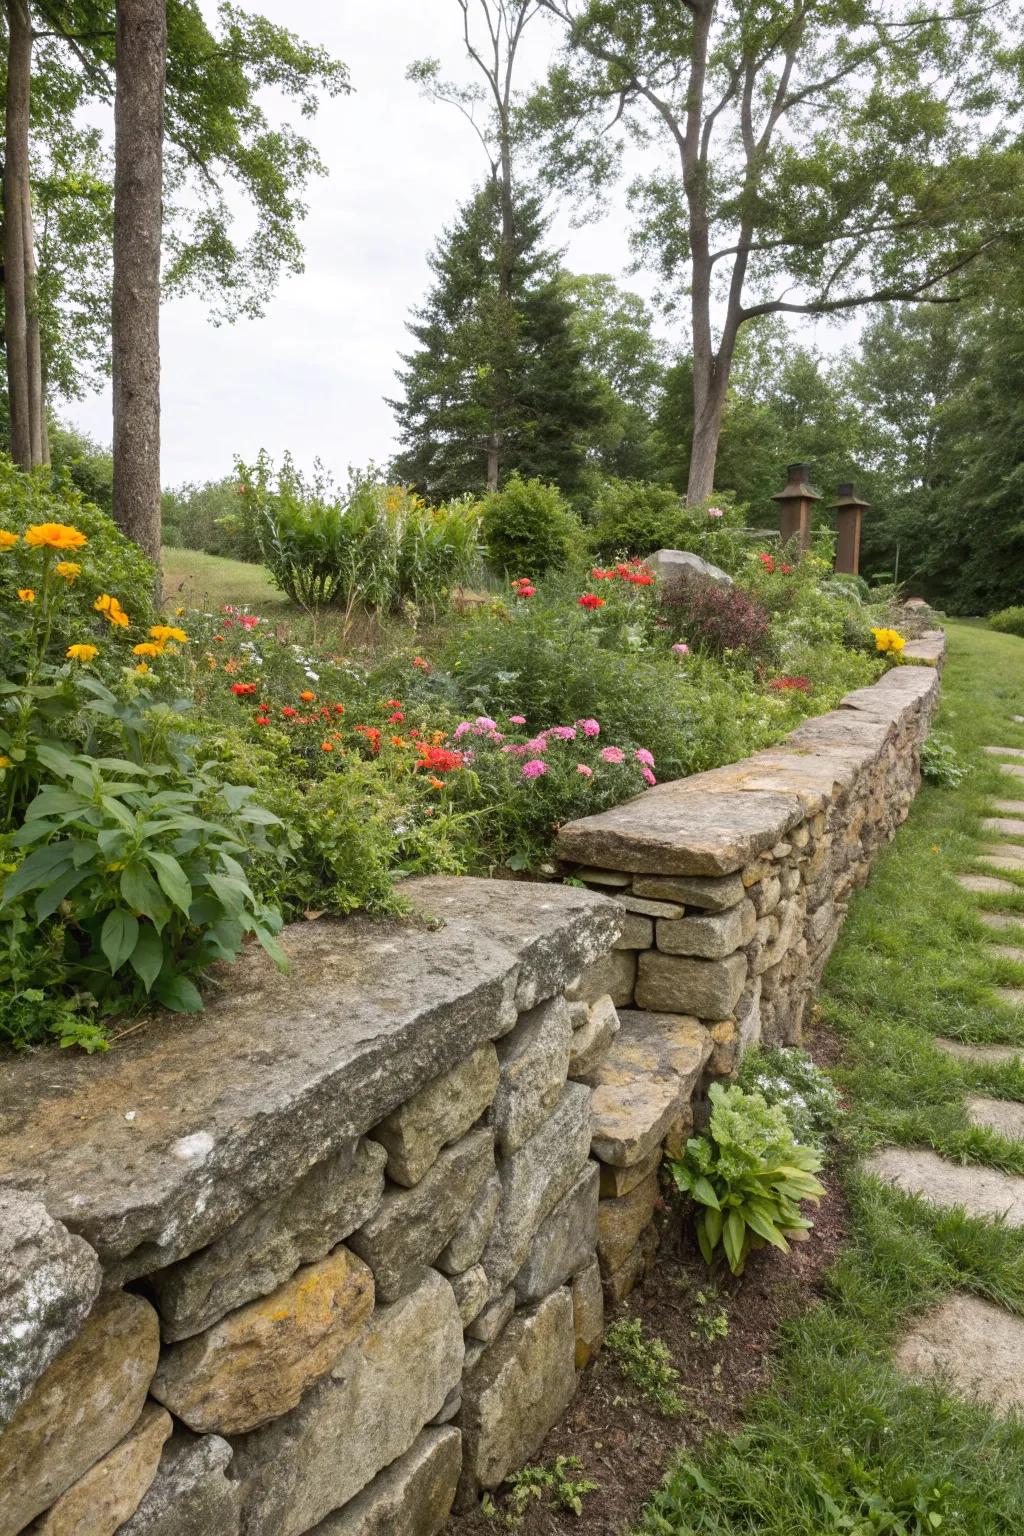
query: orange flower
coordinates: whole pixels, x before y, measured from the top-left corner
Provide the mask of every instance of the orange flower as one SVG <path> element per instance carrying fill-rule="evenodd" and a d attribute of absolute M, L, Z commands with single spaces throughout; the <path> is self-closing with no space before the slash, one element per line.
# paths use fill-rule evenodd
<path fill-rule="evenodd" d="M 84 664 L 91 662 L 98 653 L 98 647 L 88 643 L 78 643 L 70 645 L 66 652 L 66 656 L 70 659 L 76 660 Z"/>
<path fill-rule="evenodd" d="M 96 599 L 93 606 L 96 611 L 103 614 L 112 625 L 119 627 L 127 627 L 130 621 L 116 597 L 103 593 Z"/>
<path fill-rule="evenodd" d="M 312 692 L 307 690 L 300 693 L 299 698 L 302 703 L 310 703 L 315 701 L 315 694 Z"/>
<path fill-rule="evenodd" d="M 161 645 L 165 645 L 169 640 L 182 644 L 188 643 L 188 636 L 182 629 L 176 626 L 156 625 L 149 628 L 149 635 Z"/>
<path fill-rule="evenodd" d="M 133 669 L 136 674 L 147 674 L 150 670 L 149 664 L 143 661 L 137 664 Z"/>
<path fill-rule="evenodd" d="M 334 744 L 329 741 L 324 741 L 321 746 L 321 750 L 326 753 L 334 752 Z"/>
<path fill-rule="evenodd" d="M 24 603 L 31 603 L 35 601 L 36 594 L 34 590 L 29 588 L 18 589 L 17 594 L 20 601 Z"/>
<path fill-rule="evenodd" d="M 133 653 L 137 656 L 154 658 L 162 654 L 162 647 L 154 642 L 147 641 L 133 646 Z"/>
<path fill-rule="evenodd" d="M 442 789 L 444 785 L 442 780 L 431 775 L 428 779 L 428 784 L 435 789 Z"/>
<path fill-rule="evenodd" d="M 14 547 L 20 540 L 20 535 L 0 528 L 0 550 L 7 550 Z"/>
<path fill-rule="evenodd" d="M 56 573 L 69 582 L 73 582 L 81 572 L 81 567 L 78 563 L 69 561 L 61 561 L 55 567 Z"/>
<path fill-rule="evenodd" d="M 87 537 L 73 526 L 55 523 L 44 523 L 29 527 L 25 534 L 25 541 L 31 548 L 44 547 L 63 550 L 79 549 L 87 543 Z"/>

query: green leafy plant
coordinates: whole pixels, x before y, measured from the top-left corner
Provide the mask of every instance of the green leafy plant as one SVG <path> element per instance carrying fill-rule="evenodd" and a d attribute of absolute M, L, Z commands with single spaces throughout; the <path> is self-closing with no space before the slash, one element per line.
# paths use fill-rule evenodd
<path fill-rule="evenodd" d="M 1004 633 L 1024 638 L 1024 606 L 1016 605 L 995 612 L 989 618 L 989 627 L 997 632 Z"/>
<path fill-rule="evenodd" d="M 689 543 L 684 544 L 688 521 L 681 497 L 673 489 L 652 482 L 611 480 L 602 486 L 593 506 L 594 523 L 587 542 L 597 558 L 610 559 L 626 556 L 643 557 L 663 548 L 690 548 Z"/>
<path fill-rule="evenodd" d="M 748 1050 L 741 1062 L 738 1075 L 738 1084 L 745 1092 L 760 1094 L 768 1104 L 781 1107 L 798 1142 L 818 1146 L 837 1131 L 842 1112 L 839 1092 L 827 1072 L 816 1064 L 808 1053 L 797 1047 Z"/>
<path fill-rule="evenodd" d="M 600 1487 L 595 1481 L 574 1475 L 583 1470 L 579 1457 L 558 1455 L 550 1465 L 529 1465 L 510 1475 L 508 1481 L 510 1490 L 504 1508 L 500 1513 L 506 1528 L 517 1529 L 531 1504 L 539 1503 L 550 1510 L 570 1512 L 578 1517 L 583 1514 L 583 1499 Z M 486 1494 L 482 1503 L 483 1512 L 493 1518 L 499 1515 L 498 1505 Z"/>
<path fill-rule="evenodd" d="M 949 739 L 940 732 L 933 731 L 921 745 L 920 756 L 922 776 L 929 783 L 946 788 L 957 788 L 966 778 L 968 770 L 960 760 L 956 751 Z"/>
<path fill-rule="evenodd" d="M 742 1274 L 750 1250 L 767 1244 L 788 1252 L 787 1238 L 801 1238 L 813 1225 L 799 1211 L 802 1200 L 819 1200 L 825 1189 L 813 1175 L 823 1165 L 818 1151 L 798 1143 L 781 1106 L 769 1106 L 761 1095 L 745 1093 L 738 1085 L 713 1084 L 710 1090 L 712 1110 L 706 1135 L 689 1139 L 684 1159 L 668 1163 L 677 1186 L 698 1204 L 697 1233 L 701 1254 L 710 1266 L 721 1245 L 732 1273 Z"/>
<path fill-rule="evenodd" d="M 718 1339 L 727 1337 L 729 1332 L 729 1320 L 727 1312 L 721 1305 L 717 1291 L 713 1287 L 706 1290 L 699 1290 L 694 1297 L 693 1326 L 690 1331 L 690 1337 L 695 1339 L 699 1338 L 709 1344 Z"/>
<path fill-rule="evenodd" d="M 606 1332 L 605 1346 L 626 1379 L 632 1383 L 651 1406 L 665 1418 L 679 1417 L 685 1411 L 685 1404 L 679 1390 L 681 1377 L 672 1362 L 668 1348 L 663 1339 L 647 1337 L 640 1318 L 619 1318 Z"/>
<path fill-rule="evenodd" d="M 482 534 L 487 559 L 496 570 L 512 577 L 539 577 L 549 569 L 564 567 L 579 536 L 579 526 L 556 487 L 535 479 L 524 480 L 514 473 L 500 491 L 489 494 L 483 501 Z"/>

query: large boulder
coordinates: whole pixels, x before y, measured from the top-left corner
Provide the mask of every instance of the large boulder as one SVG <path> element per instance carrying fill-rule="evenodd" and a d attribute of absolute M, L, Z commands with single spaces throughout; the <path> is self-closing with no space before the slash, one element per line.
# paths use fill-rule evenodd
<path fill-rule="evenodd" d="M 460 1431 L 451 1427 L 425 1429 L 408 1452 L 379 1474 L 365 1490 L 343 1508 L 329 1515 L 309 1536 L 435 1536 L 444 1529 L 451 1511 L 461 1468 L 462 1446 Z"/>
<path fill-rule="evenodd" d="M 691 552 L 669 549 L 660 549 L 648 558 L 646 563 L 658 579 L 662 596 L 670 601 L 677 597 L 687 582 L 695 579 L 712 582 L 723 587 L 733 586 L 732 578 L 723 570 Z"/>

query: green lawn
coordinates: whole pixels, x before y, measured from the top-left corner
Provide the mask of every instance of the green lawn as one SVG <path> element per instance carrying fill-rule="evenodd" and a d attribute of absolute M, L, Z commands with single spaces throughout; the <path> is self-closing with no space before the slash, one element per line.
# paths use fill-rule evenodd
<path fill-rule="evenodd" d="M 965 624 L 949 625 L 950 652 L 937 728 L 949 736 L 970 773 L 959 789 L 925 787 L 894 844 L 880 856 L 868 887 L 855 898 L 841 941 L 828 967 L 820 1002 L 823 1021 L 842 1039 L 843 1059 L 837 1073 L 850 1104 L 838 1161 L 850 1208 L 850 1244 L 831 1276 L 825 1301 L 788 1326 L 770 1391 L 751 1405 L 743 1434 L 706 1444 L 697 1460 L 679 1466 L 647 1512 L 642 1531 L 660 1536 L 824 1536 L 845 1531 L 861 1536 L 1006 1536 L 1024 1529 L 1024 1427 L 896 1373 L 890 1351 L 910 1321 L 953 1289 L 970 1290 L 1024 1314 L 1024 1232 L 935 1211 L 857 1173 L 857 1155 L 882 1141 L 929 1145 L 947 1156 L 1024 1173 L 1024 1147 L 969 1125 L 963 1102 L 969 1091 L 1024 1100 L 1024 1071 L 1015 1065 L 979 1068 L 946 1056 L 930 1043 L 936 1033 L 978 1041 L 1024 1041 L 1024 1022 L 993 997 L 994 984 L 1024 985 L 1024 970 L 990 956 L 985 938 L 1024 945 L 1024 896 L 982 899 L 982 904 L 1021 910 L 1022 928 L 992 935 L 977 921 L 978 900 L 959 890 L 954 874 L 976 867 L 980 819 L 992 798 L 1016 798 L 1014 789 L 981 750 L 985 744 L 1024 746 L 1024 729 L 1009 722 L 1024 711 L 1024 641 Z"/>
<path fill-rule="evenodd" d="M 214 556 L 190 549 L 165 548 L 162 553 L 164 602 L 171 608 L 180 606 L 213 612 L 227 604 L 250 607 L 259 612 L 289 616 L 300 612 L 274 585 L 267 571 L 261 566 Z"/>

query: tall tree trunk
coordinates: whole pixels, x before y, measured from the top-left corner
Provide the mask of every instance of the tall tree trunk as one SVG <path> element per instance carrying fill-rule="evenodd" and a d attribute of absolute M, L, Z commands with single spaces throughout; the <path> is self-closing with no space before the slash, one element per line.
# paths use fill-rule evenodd
<path fill-rule="evenodd" d="M 24 185 L 28 182 L 29 123 L 32 35 L 26 0 L 7 0 L 8 49 L 5 121 L 3 262 L 4 266 L 5 334 L 12 458 L 24 470 L 33 466 L 29 368 L 28 315 L 26 296 L 26 245 Z"/>
<path fill-rule="evenodd" d="M 49 450 L 45 400 L 41 337 L 38 308 L 38 277 L 31 198 L 30 177 L 25 175 L 22 185 L 22 229 L 25 276 L 24 284 L 26 319 L 27 379 L 32 465 L 41 465 L 49 462 Z"/>
<path fill-rule="evenodd" d="M 166 37 L 165 0 L 117 0 L 112 345 L 113 377 L 113 510 L 116 521 L 154 560 L 159 560 L 161 539 L 159 314 Z"/>

